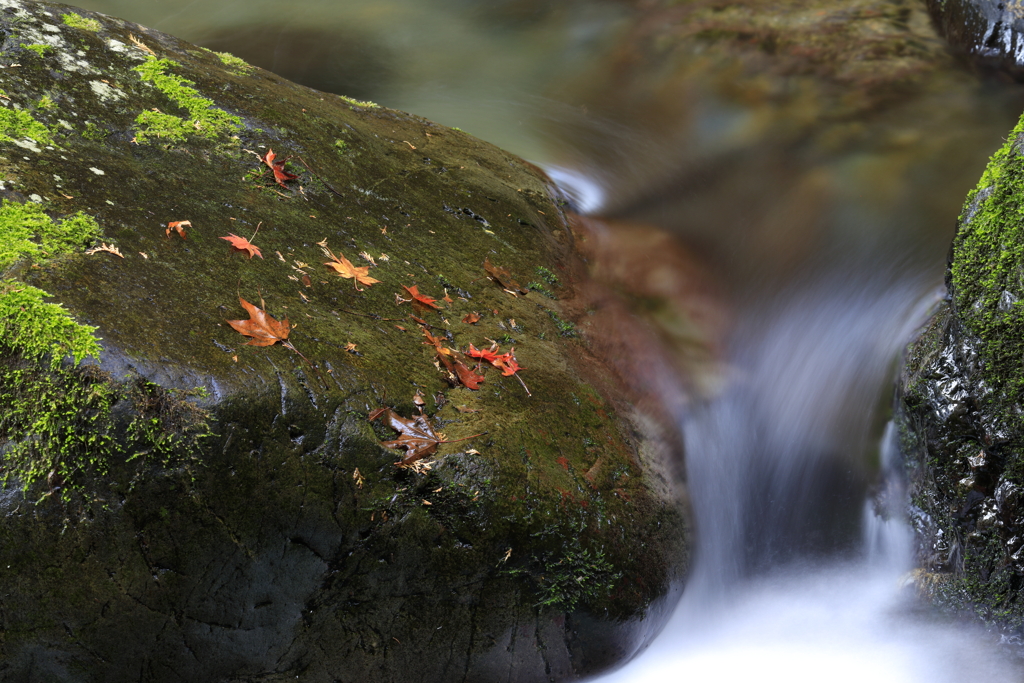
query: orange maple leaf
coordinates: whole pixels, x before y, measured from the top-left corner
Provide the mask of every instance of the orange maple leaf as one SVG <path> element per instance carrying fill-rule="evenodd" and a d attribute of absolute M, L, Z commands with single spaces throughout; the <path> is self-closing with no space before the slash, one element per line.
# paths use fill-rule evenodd
<path fill-rule="evenodd" d="M 272 170 L 276 183 L 287 189 L 286 180 L 291 180 L 297 178 L 298 176 L 285 170 L 284 167 L 288 159 L 276 160 L 276 155 L 272 149 L 268 149 L 267 153 L 259 159 L 264 163 Z"/>
<path fill-rule="evenodd" d="M 173 221 L 168 223 L 165 233 L 167 237 L 170 237 L 172 231 L 177 233 L 183 240 L 187 239 L 186 235 L 185 226 L 192 227 L 191 221 L 185 220 L 187 221 Z"/>
<path fill-rule="evenodd" d="M 434 303 L 438 299 L 431 298 L 418 292 L 418 285 L 416 285 L 409 287 L 403 285 L 403 287 L 410 295 L 414 301 L 423 306 L 431 307 L 436 310 L 440 310 L 440 307 Z"/>
<path fill-rule="evenodd" d="M 468 324 L 474 324 L 482 319 L 482 316 L 476 312 L 472 312 L 474 313 L 467 314 L 463 317 L 461 322 Z"/>
<path fill-rule="evenodd" d="M 344 278 L 353 278 L 356 291 L 364 291 L 358 288 L 358 282 L 368 286 L 381 282 L 367 274 L 371 266 L 359 267 L 354 266 L 344 255 L 337 256 L 326 247 L 323 247 L 325 253 L 331 257 L 332 261 L 324 263 L 325 265 L 335 270 L 338 276 Z"/>
<path fill-rule="evenodd" d="M 259 248 L 249 242 L 246 238 L 238 236 L 229 232 L 229 236 L 223 236 L 219 238 L 228 241 L 231 245 L 234 251 L 243 252 L 247 252 L 250 260 L 254 256 L 258 256 L 262 259 L 263 258 Z"/>
<path fill-rule="evenodd" d="M 287 318 L 281 321 L 276 320 L 262 309 L 239 297 L 240 304 L 250 315 L 250 320 L 227 320 L 226 322 L 243 335 L 252 337 L 246 345 L 263 346 L 269 346 L 279 342 L 286 347 L 294 349 L 287 341 L 291 327 Z"/>

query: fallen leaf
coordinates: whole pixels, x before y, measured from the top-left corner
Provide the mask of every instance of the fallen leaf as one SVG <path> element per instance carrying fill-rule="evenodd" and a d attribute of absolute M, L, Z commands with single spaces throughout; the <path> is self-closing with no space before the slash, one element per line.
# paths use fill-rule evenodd
<path fill-rule="evenodd" d="M 460 360 L 454 360 L 455 371 L 459 380 L 463 385 L 472 390 L 479 390 L 479 384 L 485 380 L 484 376 L 474 372 Z"/>
<path fill-rule="evenodd" d="M 165 233 L 167 237 L 170 237 L 172 231 L 177 233 L 183 240 L 187 239 L 186 234 L 185 227 L 192 227 L 191 221 L 173 221 L 168 223 Z"/>
<path fill-rule="evenodd" d="M 363 291 L 358 286 L 359 283 L 369 286 L 380 282 L 380 281 L 368 275 L 370 266 L 358 267 L 354 266 L 344 255 L 337 256 L 326 246 L 321 245 L 324 253 L 333 260 L 325 263 L 325 265 L 333 269 L 340 278 L 353 278 L 356 291 Z"/>
<path fill-rule="evenodd" d="M 364 484 L 365 480 L 363 476 L 360 472 L 358 468 L 355 468 L 352 477 L 356 484 L 357 488 L 362 489 Z"/>
<path fill-rule="evenodd" d="M 252 337 L 246 344 L 257 346 L 269 346 L 279 342 L 288 347 L 293 348 L 287 341 L 291 327 L 287 319 L 279 321 L 274 318 L 258 307 L 239 297 L 240 304 L 250 315 L 250 320 L 227 320 L 228 324 L 241 334 Z"/>
<path fill-rule="evenodd" d="M 457 411 L 461 413 L 475 413 L 482 411 L 478 409 L 469 408 L 465 406 L 456 406 Z"/>
<path fill-rule="evenodd" d="M 298 176 L 287 171 L 284 168 L 287 158 L 276 161 L 276 155 L 272 149 L 268 149 L 267 153 L 259 159 L 264 163 L 272 170 L 276 182 L 282 187 L 288 189 L 284 181 L 296 179 Z"/>
<path fill-rule="evenodd" d="M 423 307 L 429 307 L 440 311 L 440 307 L 434 303 L 438 299 L 431 298 L 423 294 L 418 291 L 418 285 L 414 285 L 410 287 L 402 285 L 403 287 L 411 296 L 413 301 L 416 302 Z"/>
<path fill-rule="evenodd" d="M 124 257 L 117 247 L 113 245 L 109 245 L 101 242 L 100 246 L 89 249 L 85 251 L 85 254 L 90 255 L 102 252 L 110 253 L 123 259 Z"/>
<path fill-rule="evenodd" d="M 377 264 L 373 257 L 369 254 L 364 251 L 359 254 L 359 256 L 370 263 L 371 265 L 376 266 Z"/>
<path fill-rule="evenodd" d="M 395 465 L 408 466 L 436 452 L 438 445 L 442 443 L 453 443 L 474 438 L 483 434 L 478 434 L 460 439 L 449 441 L 438 436 L 431 425 L 427 416 L 419 414 L 411 418 L 403 418 L 389 408 L 374 410 L 370 416 L 371 421 L 383 414 L 389 426 L 401 435 L 395 440 L 384 442 L 380 444 L 386 448 L 403 449 L 407 452 L 405 458 Z"/>
<path fill-rule="evenodd" d="M 463 317 L 462 322 L 468 324 L 474 324 L 482 319 L 482 316 L 476 312 L 474 312 Z"/>
<path fill-rule="evenodd" d="M 223 236 L 219 238 L 228 241 L 234 251 L 241 252 L 247 252 L 250 260 L 254 256 L 258 256 L 262 259 L 263 258 L 259 248 L 252 244 L 245 238 L 229 233 L 229 236 Z"/>
<path fill-rule="evenodd" d="M 503 376 L 515 376 L 519 381 L 526 391 L 528 395 L 532 395 L 528 388 L 517 373 L 521 370 L 526 369 L 519 365 L 515 356 L 515 348 L 511 347 L 509 351 L 503 354 L 498 354 L 499 348 L 498 343 L 494 343 L 490 349 L 476 349 L 471 343 L 466 353 L 468 356 L 480 359 L 501 370 Z"/>
<path fill-rule="evenodd" d="M 518 282 L 513 279 L 507 269 L 496 266 L 490 262 L 489 257 L 485 257 L 485 261 L 483 265 L 485 270 L 501 287 L 507 291 L 516 290 L 523 294 L 527 294 L 529 290 L 520 286 Z"/>
<path fill-rule="evenodd" d="M 345 346 L 345 350 L 351 353 L 357 353 L 357 347 L 356 343 L 352 342 L 348 342 Z"/>

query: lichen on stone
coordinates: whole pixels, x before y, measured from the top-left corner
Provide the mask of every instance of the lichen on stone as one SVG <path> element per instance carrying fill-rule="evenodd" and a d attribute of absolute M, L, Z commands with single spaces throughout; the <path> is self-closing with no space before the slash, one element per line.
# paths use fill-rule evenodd
<path fill-rule="evenodd" d="M 135 68 L 143 81 L 151 82 L 175 104 L 188 112 L 189 119 L 157 111 L 148 110 L 140 113 L 136 119 L 138 143 L 146 143 L 150 137 L 173 142 L 183 142 L 191 137 L 198 137 L 210 139 L 240 131 L 242 127 L 240 118 L 216 107 L 213 101 L 203 96 L 193 88 L 194 82 L 168 72 L 176 64 L 171 60 L 148 56 L 146 61 Z"/>

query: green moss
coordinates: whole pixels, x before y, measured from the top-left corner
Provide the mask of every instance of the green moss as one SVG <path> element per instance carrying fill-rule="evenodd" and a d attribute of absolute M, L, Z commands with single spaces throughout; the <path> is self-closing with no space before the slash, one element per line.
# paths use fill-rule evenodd
<path fill-rule="evenodd" d="M 369 101 L 361 101 L 356 99 L 341 95 L 339 95 L 339 98 L 348 103 L 352 105 L 361 107 L 366 108 L 378 108 L 381 106 L 376 103 Z"/>
<path fill-rule="evenodd" d="M 1024 399 L 1024 380 L 1020 360 L 1024 355 L 1024 222 L 1022 218 L 1021 200 L 1024 196 L 1024 162 L 1020 154 L 1020 144 L 1024 129 L 1023 119 L 1012 132 L 1008 140 L 991 159 L 977 187 L 968 195 L 960 220 L 960 228 L 954 242 L 954 254 L 950 274 L 955 307 L 966 329 L 981 341 L 981 351 L 986 360 L 981 364 L 985 382 L 995 390 L 988 400 L 1004 407 L 1020 404 Z M 1014 415 L 1016 411 L 997 409 L 1003 415 Z M 1018 428 L 1024 428 L 1024 418 L 1018 418 Z"/>
<path fill-rule="evenodd" d="M 553 310 L 547 310 L 548 314 L 554 322 L 561 336 L 568 337 L 574 337 L 578 336 L 575 324 L 571 322 L 562 320 Z"/>
<path fill-rule="evenodd" d="M 98 357 L 100 350 L 99 341 L 94 335 L 96 328 L 75 322 L 61 305 L 43 301 L 49 295 L 44 291 L 17 281 L 8 279 L 0 282 L 0 327 L 3 331 L 4 343 L 19 352 L 23 357 L 32 360 L 47 358 L 51 369 L 58 367 L 64 358 L 70 356 L 75 364 L 88 357 Z"/>
<path fill-rule="evenodd" d="M 348 144 L 344 140 L 336 139 L 334 142 L 334 146 L 337 151 L 342 154 L 346 154 L 348 151 Z"/>
<path fill-rule="evenodd" d="M 26 44 L 22 43 L 21 47 L 36 53 L 39 57 L 45 57 L 46 53 L 51 50 L 54 49 L 53 46 L 44 44 Z"/>
<path fill-rule="evenodd" d="M 27 112 L 23 110 L 16 110 L 0 106 L 0 142 L 19 140 L 27 138 L 41 144 L 50 144 L 52 140 L 51 133 L 43 124 L 36 120 Z"/>
<path fill-rule="evenodd" d="M 49 95 L 44 95 L 37 103 L 37 108 L 43 110 L 52 110 L 56 109 L 56 104 Z"/>
<path fill-rule="evenodd" d="M 0 444 L 2 448 L 2 482 L 18 481 L 26 491 L 38 486 L 47 488 L 40 499 L 58 492 L 65 501 L 75 492 L 82 492 L 84 478 L 109 475 L 115 468 L 135 470 L 135 477 L 157 463 L 165 467 L 183 467 L 190 472 L 199 459 L 201 440 L 210 435 L 207 412 L 190 402 L 191 394 L 170 391 L 134 375 L 118 381 L 94 366 L 44 368 L 7 349 L 0 370 L 0 399 L 6 407 L 0 419 Z"/>
<path fill-rule="evenodd" d="M 551 270 L 543 266 L 538 266 L 535 270 L 537 275 L 546 283 L 552 286 L 559 286 L 559 279 Z"/>
<path fill-rule="evenodd" d="M 31 202 L 21 204 L 5 200 L 0 205 L 0 269 L 5 268 L 20 258 L 32 256 L 50 257 L 70 253 L 81 248 L 100 235 L 99 226 L 93 218 L 81 212 L 57 222 L 48 216 L 39 205 Z"/>
<path fill-rule="evenodd" d="M 244 60 L 227 52 L 213 52 L 220 60 L 224 65 L 235 69 L 243 73 L 254 71 L 255 68 Z"/>
<path fill-rule="evenodd" d="M 101 29 L 101 25 L 98 20 L 90 18 L 86 18 L 74 13 L 67 13 L 62 16 L 62 20 L 65 25 L 82 30 L 97 32 Z"/>
<path fill-rule="evenodd" d="M 151 82 L 176 105 L 188 112 L 189 119 L 157 111 L 144 111 L 136 117 L 137 130 L 136 137 L 138 142 L 145 143 L 152 137 L 170 142 L 182 142 L 195 137 L 213 139 L 242 130 L 241 119 L 214 106 L 214 102 L 202 96 L 192 86 L 192 81 L 167 72 L 176 63 L 171 60 L 149 56 L 144 63 L 135 68 L 143 81 Z"/>
<path fill-rule="evenodd" d="M 100 140 L 107 137 L 107 132 L 92 122 L 87 122 L 83 131 L 82 132 L 82 137 L 91 140 Z"/>

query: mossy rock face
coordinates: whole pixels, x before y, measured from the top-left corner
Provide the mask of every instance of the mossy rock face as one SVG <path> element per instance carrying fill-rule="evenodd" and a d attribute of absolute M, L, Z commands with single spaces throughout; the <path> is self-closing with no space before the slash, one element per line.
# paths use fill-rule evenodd
<path fill-rule="evenodd" d="M 661 469 L 669 440 L 630 410 L 630 397 L 573 326 L 582 268 L 559 202 L 537 169 L 483 142 L 408 114 L 307 89 L 233 59 L 120 20 L 51 3 L 0 0 L 0 269 L 2 473 L 0 499 L 0 674 L 8 680 L 123 681 L 470 681 L 567 679 L 604 668 L 635 651 L 658 626 L 686 563 L 686 524 Z M 385 405 L 406 419 L 422 413 L 444 442 L 414 467 L 396 467 L 406 454 L 381 445 L 400 436 L 369 414 Z M 473 391 L 436 360 L 443 349 L 490 348 L 491 339 L 525 369 L 472 366 L 485 380 Z M 240 297 L 290 324 L 287 342 L 255 347 L 227 321 L 249 319 Z M 323 249 L 369 269 L 372 286 L 336 276 Z M 262 253 L 251 257 L 220 238 L 247 237 Z M 486 259 L 519 282 L 498 284 L 483 267 Z M 284 163 L 276 176 L 265 160 L 271 148 Z M 440 307 L 409 302 L 413 286 Z"/>
<path fill-rule="evenodd" d="M 911 344 L 900 381 L 897 418 L 911 486 L 911 517 L 917 533 L 919 565 L 941 578 L 929 592 L 944 606 L 978 612 L 982 617 L 1019 632 L 1024 624 L 1024 406 L 1024 227 L 1020 219 L 1020 205 L 1024 195 L 1024 119 L 991 160 L 976 189 L 969 194 L 959 219 L 946 276 L 948 295 L 919 337 Z"/>

